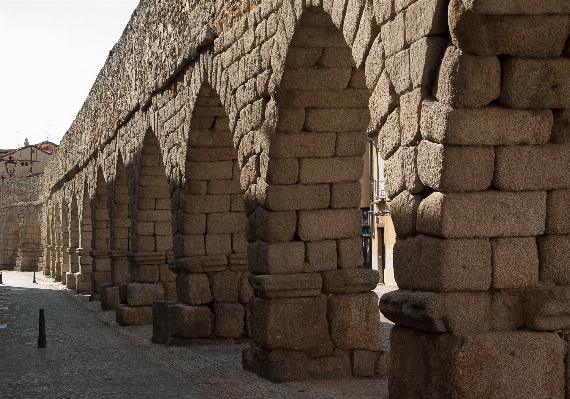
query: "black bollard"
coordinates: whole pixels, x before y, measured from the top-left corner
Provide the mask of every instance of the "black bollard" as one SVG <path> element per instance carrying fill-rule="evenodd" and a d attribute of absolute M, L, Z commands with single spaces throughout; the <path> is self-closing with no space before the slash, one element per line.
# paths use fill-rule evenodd
<path fill-rule="evenodd" d="M 40 309 L 39 312 L 39 333 L 38 344 L 38 348 L 44 348 L 46 347 L 46 343 L 45 326 L 45 320 L 44 309 Z"/>
<path fill-rule="evenodd" d="M 0 284 L 3 284 L 2 279 L 2 272 L 0 272 Z"/>
<path fill-rule="evenodd" d="M 35 270 L 33 273 L 33 283 L 37 283 L 36 282 Z"/>

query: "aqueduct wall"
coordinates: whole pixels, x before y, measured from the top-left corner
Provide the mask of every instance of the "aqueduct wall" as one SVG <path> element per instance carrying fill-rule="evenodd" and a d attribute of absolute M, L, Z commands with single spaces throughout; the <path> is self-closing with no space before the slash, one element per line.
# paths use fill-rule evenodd
<path fill-rule="evenodd" d="M 142 1 L 109 57 L 79 115 L 46 168 L 41 211 L 44 272 L 115 310 L 121 325 L 154 323 L 153 340 L 254 338 L 242 361 L 245 368 L 273 380 L 374 375 L 382 359 L 375 272 L 361 268 L 359 193 L 367 128 L 377 132 L 398 240 L 394 249 L 394 271 L 400 290 L 382 297 L 380 309 L 397 324 L 391 335 L 390 398 L 567 398 L 566 348 L 570 318 L 569 236 L 570 138 L 570 3 L 566 0 L 535 1 L 527 0 L 330 0 L 193 3 L 169 0 Z"/>

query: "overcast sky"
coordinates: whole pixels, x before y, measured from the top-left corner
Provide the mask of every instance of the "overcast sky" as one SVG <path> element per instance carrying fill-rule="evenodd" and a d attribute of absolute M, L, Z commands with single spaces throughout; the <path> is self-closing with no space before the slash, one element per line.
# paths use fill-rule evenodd
<path fill-rule="evenodd" d="M 26 136 L 31 144 L 49 140 L 58 143 L 73 122 L 107 57 L 109 52 L 120 37 L 139 1 L 136 0 L 0 0 L 0 148 L 16 148 L 22 145 Z"/>

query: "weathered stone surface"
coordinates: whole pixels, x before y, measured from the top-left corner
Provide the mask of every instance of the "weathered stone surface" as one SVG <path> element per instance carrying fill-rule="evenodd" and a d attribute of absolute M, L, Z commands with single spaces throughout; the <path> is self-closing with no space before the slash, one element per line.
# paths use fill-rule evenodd
<path fill-rule="evenodd" d="M 407 191 L 413 194 L 419 193 L 425 189 L 425 185 L 422 182 L 419 175 L 417 165 L 417 157 L 418 149 L 415 145 L 414 147 L 402 147 L 402 151 L 401 153 L 403 162 L 404 170 L 404 178 Z"/>
<path fill-rule="evenodd" d="M 520 57 L 546 58 L 560 56 L 570 30 L 570 15 L 488 15 L 466 10 L 463 0 L 451 0 L 449 10 L 449 22 L 451 34 L 454 44 L 465 51 L 485 56 L 504 54 Z"/>
<path fill-rule="evenodd" d="M 411 235 L 416 234 L 416 224 L 417 210 L 422 199 L 421 195 L 413 195 L 407 190 L 405 190 L 392 200 L 390 208 L 391 217 L 397 237 L 404 238 Z"/>
<path fill-rule="evenodd" d="M 371 125 L 382 125 L 388 116 L 397 106 L 397 96 L 391 83 L 386 71 L 383 71 L 369 100 L 369 105 L 371 121 Z"/>
<path fill-rule="evenodd" d="M 420 142 L 421 136 L 419 128 L 420 126 L 420 117 L 422 98 L 422 89 L 418 88 L 401 96 L 400 101 L 400 107 L 401 145 L 410 146 L 415 145 Z"/>
<path fill-rule="evenodd" d="M 399 148 L 392 156 L 385 161 L 384 166 L 384 177 L 386 194 L 388 198 L 392 199 L 406 188 L 405 174 L 403 156 L 403 148 Z"/>
<path fill-rule="evenodd" d="M 250 217 L 254 217 L 255 225 L 255 236 L 266 242 L 285 242 L 293 240 L 297 225 L 297 216 L 295 211 L 274 212 L 268 211 L 261 207 L 258 207 L 254 214 Z"/>
<path fill-rule="evenodd" d="M 381 128 L 378 137 L 378 144 L 382 158 L 386 160 L 392 156 L 400 146 L 401 142 L 400 113 L 400 108 L 396 108 L 387 118 L 386 121 Z"/>
<path fill-rule="evenodd" d="M 536 288 L 525 290 L 523 295 L 524 301 L 525 323 L 527 327 L 533 330 L 545 331 L 560 330 L 567 330 L 570 326 L 570 287 L 562 287 L 552 287 Z"/>
<path fill-rule="evenodd" d="M 408 398 L 420 394 L 432 397 L 441 392 L 450 392 L 449 398 L 473 399 L 487 397 L 491 391 L 493 397 L 514 398 L 555 398 L 562 399 L 564 395 L 564 344 L 557 334 L 520 331 L 449 334 L 430 333 L 404 327 L 397 326 L 391 330 L 391 363 L 389 381 L 390 394 L 397 398 Z"/>
<path fill-rule="evenodd" d="M 373 91 L 383 70 L 384 66 L 384 51 L 383 47 L 381 34 L 376 36 L 373 42 L 368 55 L 365 62 L 365 70 L 366 84 L 369 90 Z"/>
<path fill-rule="evenodd" d="M 501 61 L 502 71 L 502 80 L 500 102 L 510 108 L 570 108 L 570 59 L 563 57 L 544 59 L 506 57 Z"/>
<path fill-rule="evenodd" d="M 381 27 L 381 36 L 385 54 L 388 57 L 404 49 L 406 44 L 405 35 L 405 18 L 404 13 L 399 13 L 393 20 L 388 22 Z"/>
<path fill-rule="evenodd" d="M 133 307 L 126 305 L 118 305 L 116 312 L 116 319 L 117 323 L 121 326 L 146 325 L 150 325 L 153 323 L 152 316 L 152 306 L 141 306 Z"/>
<path fill-rule="evenodd" d="M 373 351 L 377 351 L 381 349 L 382 345 L 382 339 L 379 328 L 380 322 L 378 308 L 378 296 L 373 292 L 365 293 L 341 295 L 334 295 L 328 299 L 328 318 L 332 341 L 335 346 L 341 350 L 358 349 L 363 349 Z"/>
<path fill-rule="evenodd" d="M 423 200 L 418 210 L 417 223 L 417 230 L 422 233 L 451 238 L 490 237 L 535 236 L 544 233 L 546 212 L 546 192 L 542 191 L 505 192 L 489 191 L 462 193 L 433 193 Z M 485 204 L 485 212 L 480 212 L 479 204 Z"/>
<path fill-rule="evenodd" d="M 496 146 L 495 171 L 493 181 L 493 186 L 502 190 L 518 191 L 523 190 L 549 190 L 570 187 L 570 154 L 568 145 L 547 144 L 542 146 Z"/>
<path fill-rule="evenodd" d="M 305 211 L 298 211 L 298 217 L 297 234 L 300 239 L 304 241 L 315 241 L 344 238 L 351 238 L 359 235 L 361 229 L 360 224 L 361 215 L 359 209 L 321 209 L 323 210 Z M 323 225 L 322 220 L 327 220 L 328 222 Z"/>
<path fill-rule="evenodd" d="M 380 302 L 380 310 L 385 317 L 397 324 L 426 331 L 441 332 L 465 332 L 486 331 L 493 328 L 493 323 L 491 311 L 491 296 L 486 292 L 469 292 L 443 293 L 397 290 L 382 295 Z"/>
<path fill-rule="evenodd" d="M 363 157 L 333 157 L 331 158 L 301 158 L 299 161 L 299 184 L 310 184 L 333 183 L 355 181 L 359 180 L 362 176 L 363 164 Z"/>
<path fill-rule="evenodd" d="M 463 0 L 463 3 L 466 9 L 485 14 L 551 14 L 570 13 L 570 4 L 564 1 L 558 0 L 547 0 L 539 2 L 531 1 L 522 1 L 514 2 L 510 0 Z"/>
<path fill-rule="evenodd" d="M 238 277 L 235 271 L 229 271 L 215 272 L 208 275 L 210 283 L 212 297 L 213 303 L 233 303 L 238 302 Z"/>
<path fill-rule="evenodd" d="M 358 349 L 353 351 L 352 356 L 352 365 L 353 375 L 359 377 L 374 377 L 375 371 L 375 364 L 377 356 L 376 352 L 372 351 L 360 350 Z"/>
<path fill-rule="evenodd" d="M 325 240 L 321 241 L 305 242 L 306 250 L 305 254 L 306 260 L 305 268 L 307 272 L 315 272 L 329 270 L 333 270 L 337 268 L 337 245 L 335 240 Z"/>
<path fill-rule="evenodd" d="M 118 305 L 120 304 L 119 293 L 119 287 L 114 287 L 110 284 L 103 284 L 101 291 L 101 306 L 104 311 L 112 310 L 116 310 Z"/>
<path fill-rule="evenodd" d="M 447 1 L 443 0 L 418 0 L 408 7 L 406 14 L 405 35 L 407 43 L 411 44 L 425 36 L 431 36 L 440 34 L 444 34 L 448 31 L 447 16 Z"/>
<path fill-rule="evenodd" d="M 493 275 L 492 287 L 498 289 L 516 289 L 529 287 L 533 287 L 537 284 L 539 275 L 539 265 L 537 245 L 535 237 L 510 237 L 508 238 L 497 238 L 491 239 L 492 253 Z"/>
<path fill-rule="evenodd" d="M 498 57 L 486 57 L 476 56 L 462 52 L 459 48 L 451 45 L 446 50 L 438 76 L 437 85 L 434 90 L 435 97 L 441 102 L 450 105 L 455 108 L 477 108 L 487 105 L 499 97 L 501 90 L 501 66 Z"/>
<path fill-rule="evenodd" d="M 570 270 L 568 267 L 568 254 L 570 250 L 570 235 L 544 235 L 537 238 L 538 250 L 540 265 L 540 281 L 548 284 L 563 285 L 570 285 Z"/>
<path fill-rule="evenodd" d="M 456 109 L 441 103 L 427 100 L 423 102 L 421 114 L 421 134 L 425 139 L 442 144 L 461 145 L 504 145 L 527 144 L 545 144 L 549 139 L 553 121 L 551 110 L 515 110 L 494 106 L 490 106 L 477 109 Z"/>
<path fill-rule="evenodd" d="M 325 271 L 321 273 L 322 277 L 322 291 L 326 294 L 346 294 L 363 292 L 367 292 L 375 289 L 378 283 L 379 275 L 377 270 L 363 269 L 346 269 L 344 270 L 337 270 Z"/>
<path fill-rule="evenodd" d="M 552 130 L 551 141 L 558 143 L 566 143 L 570 142 L 570 109 L 563 109 L 559 110 L 553 110 L 553 114 L 554 118 Z"/>
<path fill-rule="evenodd" d="M 341 110 L 333 108 L 329 109 L 310 108 L 306 110 L 306 116 L 304 128 L 308 131 L 313 132 L 351 132 L 359 130 L 365 130 L 370 119 L 370 114 L 368 108 L 346 108 Z"/>
<path fill-rule="evenodd" d="M 322 282 L 321 275 L 317 273 L 299 273 L 297 274 L 267 275 L 251 275 L 250 282 L 255 296 L 266 299 L 277 298 L 306 297 L 319 296 L 321 292 Z"/>
<path fill-rule="evenodd" d="M 267 187 L 265 199 L 265 207 L 270 211 L 312 210 L 313 209 L 327 208 L 329 204 L 330 194 L 329 184 L 296 184 L 294 185 L 271 185 Z"/>
<path fill-rule="evenodd" d="M 490 289 L 492 276 L 491 245 L 487 239 L 443 239 L 422 235 L 396 241 L 394 248 L 394 275 L 399 288 L 404 289 L 442 292 L 465 291 L 484 291 Z"/>
<path fill-rule="evenodd" d="M 190 306 L 176 302 L 164 301 L 155 301 L 152 307 L 153 329 L 153 334 L 152 341 L 156 343 L 168 343 L 171 337 L 176 337 L 189 339 L 196 338 L 207 338 L 211 336 L 212 332 L 212 314 L 207 306 Z"/>
<path fill-rule="evenodd" d="M 268 349 L 278 349 L 307 350 L 330 340 L 327 328 L 327 302 L 325 297 L 307 297 L 305 298 L 286 298 L 268 299 L 254 298 L 250 303 L 252 322 L 253 335 L 255 342 Z"/>
<path fill-rule="evenodd" d="M 493 146 L 446 146 L 424 140 L 418 145 L 417 166 L 419 178 L 424 185 L 440 191 L 457 191 L 455 192 L 484 190 L 490 187 L 493 176 L 495 153 Z"/>
<path fill-rule="evenodd" d="M 410 53 L 408 48 L 390 56 L 385 61 L 385 69 L 396 92 L 396 93 L 401 94 L 410 88 L 411 83 L 410 72 Z"/>
<path fill-rule="evenodd" d="M 135 283 L 131 283 L 127 285 L 127 303 L 131 306 L 152 306 L 152 303 L 156 300 L 164 300 L 164 288 L 162 284 L 153 284 Z"/>
<path fill-rule="evenodd" d="M 336 134 L 327 132 L 336 130 L 334 128 L 323 133 L 317 134 L 310 132 L 304 130 L 298 133 L 276 134 L 271 143 L 269 154 L 270 159 L 277 158 L 321 157 L 329 157 L 334 155 L 335 147 Z M 353 128 L 346 131 L 354 131 L 354 126 Z"/>
<path fill-rule="evenodd" d="M 178 296 L 179 301 L 189 305 L 200 305 L 209 303 L 212 299 L 209 280 L 207 275 L 204 273 L 182 273 L 178 275 L 176 280 Z"/>
<path fill-rule="evenodd" d="M 248 245 L 248 263 L 250 272 L 258 274 L 271 274 L 298 273 L 302 272 L 304 267 L 304 259 L 305 247 L 303 242 L 299 241 L 293 241 L 281 243 L 268 243 L 258 240 Z"/>
<path fill-rule="evenodd" d="M 355 237 L 351 238 L 346 238 L 337 240 L 338 266 L 341 269 L 349 269 L 358 268 L 362 267 L 363 263 L 362 245 L 362 241 L 361 237 Z"/>
<path fill-rule="evenodd" d="M 448 37 L 442 36 L 425 37 L 415 42 L 410 45 L 410 76 L 413 89 L 423 87 L 431 90 L 435 83 L 439 67 L 449 41 Z"/>
<path fill-rule="evenodd" d="M 213 305 L 212 310 L 214 318 L 214 322 L 212 332 L 214 336 L 225 338 L 239 338 L 243 333 L 244 320 L 245 314 L 243 305 L 239 303 L 220 303 Z"/>
<path fill-rule="evenodd" d="M 567 211 L 570 207 L 570 190 L 566 189 L 562 190 L 553 190 L 547 192 L 546 219 L 546 224 L 545 233 L 550 234 L 570 234 L 570 212 Z"/>
<path fill-rule="evenodd" d="M 361 198 L 361 186 L 360 182 L 343 182 L 335 183 L 331 184 L 331 189 L 330 208 L 351 208 L 360 206 Z"/>

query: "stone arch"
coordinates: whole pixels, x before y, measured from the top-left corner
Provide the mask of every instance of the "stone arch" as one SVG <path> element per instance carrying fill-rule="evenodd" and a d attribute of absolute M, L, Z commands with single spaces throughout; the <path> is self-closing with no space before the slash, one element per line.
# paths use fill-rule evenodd
<path fill-rule="evenodd" d="M 80 197 L 81 206 L 79 223 L 80 227 L 80 232 L 79 239 L 80 247 L 77 251 L 79 256 L 79 271 L 76 276 L 76 289 L 78 293 L 82 293 L 84 294 L 91 293 L 92 281 L 93 259 L 91 256 L 93 229 L 91 202 L 87 180 L 83 184 L 82 196 Z"/>
<path fill-rule="evenodd" d="M 140 153 L 136 185 L 134 207 L 132 211 L 133 223 L 131 246 L 131 251 L 128 256 L 130 261 L 130 283 L 127 287 L 127 303 L 117 309 L 117 319 L 120 325 L 145 324 L 152 324 L 152 301 L 165 299 L 165 284 L 173 283 L 175 276 L 169 269 L 167 261 L 172 255 L 173 238 L 172 231 L 172 216 L 170 190 L 160 145 L 157 137 L 151 128 L 147 128 L 144 137 Z M 142 293 L 145 293 L 143 302 L 139 301 Z"/>
<path fill-rule="evenodd" d="M 269 116 L 275 118 L 275 128 L 263 142 L 263 134 L 253 131 L 242 137 L 239 146 L 242 165 L 242 188 L 246 189 L 246 209 L 248 213 L 249 268 L 255 297 L 251 303 L 253 333 L 256 349 L 248 352 L 244 359 L 244 367 L 271 379 L 305 379 L 309 371 L 314 378 L 329 378 L 359 374 L 347 358 L 333 355 L 339 350 L 350 352 L 354 358 L 362 355 L 375 359 L 381 348 L 380 325 L 376 294 L 372 292 L 378 281 L 378 271 L 362 269 L 360 193 L 366 137 L 365 132 L 370 121 L 369 104 L 370 92 L 366 85 L 364 69 L 358 69 L 341 30 L 334 26 L 333 19 L 321 8 L 310 8 L 303 11 L 297 30 L 291 37 L 279 87 L 267 104 L 266 125 L 270 124 Z M 287 350 L 306 357 L 294 370 L 286 369 L 281 362 L 269 361 L 262 353 L 270 353 L 276 349 Z M 324 351 L 318 359 L 312 359 L 309 354 L 317 348 Z M 324 363 L 334 364 L 335 372 L 319 365 Z"/>
<path fill-rule="evenodd" d="M 18 245 L 20 241 L 19 229 L 19 225 L 16 218 L 10 213 L 6 218 L 3 228 L 2 243 L 2 269 L 14 269 L 16 266 L 18 251 Z"/>
<path fill-rule="evenodd" d="M 203 81 L 193 106 L 188 135 L 182 188 L 177 216 L 177 227 L 174 239 L 174 260 L 171 267 L 177 275 L 176 284 L 179 304 L 174 305 L 170 302 L 155 304 L 153 342 L 165 342 L 173 338 L 239 338 L 246 334 L 245 317 L 248 302 L 251 296 L 251 289 L 248 282 L 243 195 L 241 191 L 239 167 L 226 112 L 216 91 L 207 83 Z M 168 322 L 175 314 L 168 309 L 172 306 L 188 316 L 177 315 L 178 320 L 189 320 L 186 324 Z"/>
<path fill-rule="evenodd" d="M 32 213 L 28 214 L 24 225 L 22 244 L 19 250 L 17 265 L 20 271 L 38 271 L 39 261 L 42 253 L 41 248 L 41 239 L 40 222 L 37 213 Z"/>
<path fill-rule="evenodd" d="M 108 255 L 110 236 L 110 230 L 109 226 L 110 218 L 108 206 L 108 188 L 102 168 L 98 166 L 95 178 L 95 185 L 91 200 L 92 235 L 91 238 L 91 257 L 93 258 L 91 280 L 92 284 L 91 289 L 92 298 L 100 301 L 101 285 L 106 284 L 111 282 L 111 274 L 110 259 Z"/>

